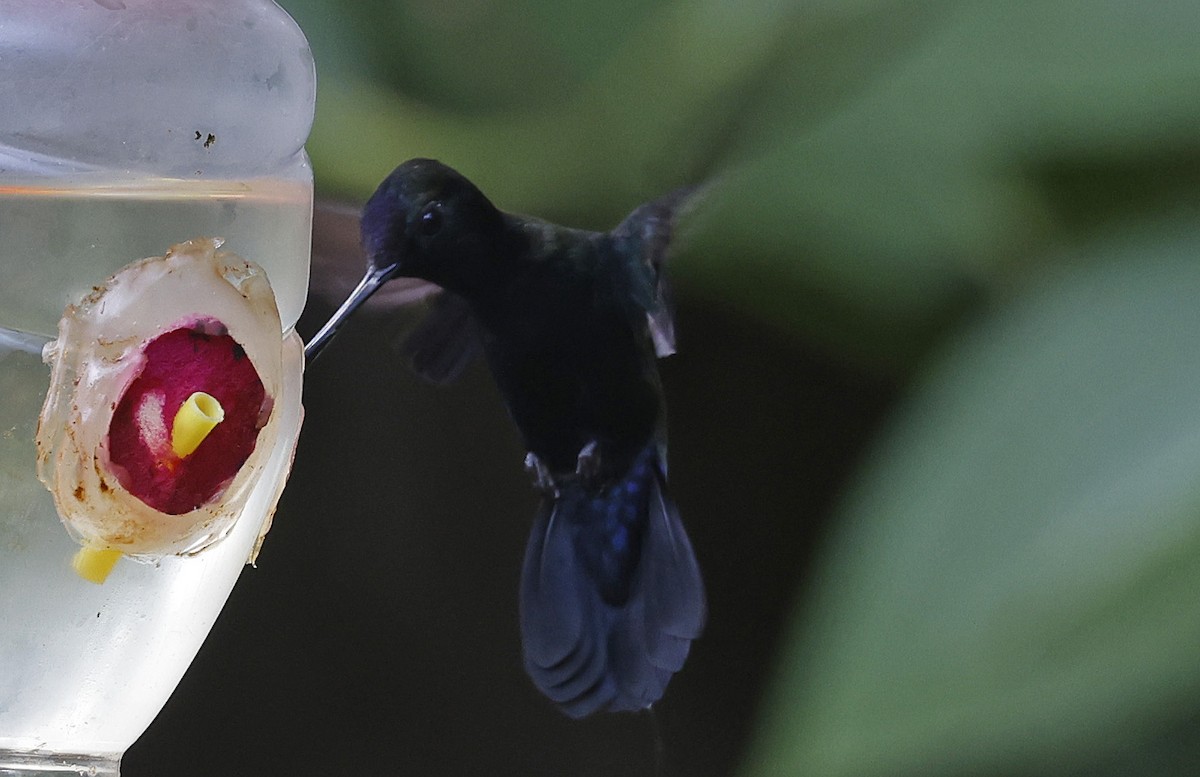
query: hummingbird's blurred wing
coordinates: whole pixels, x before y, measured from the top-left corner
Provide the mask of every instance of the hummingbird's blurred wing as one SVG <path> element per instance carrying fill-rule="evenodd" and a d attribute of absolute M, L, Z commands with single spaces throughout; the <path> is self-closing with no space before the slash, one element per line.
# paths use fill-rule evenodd
<path fill-rule="evenodd" d="M 310 297 L 332 305 L 343 304 L 333 322 L 316 335 L 317 342 L 312 342 L 312 359 L 333 335 L 342 321 L 358 308 L 358 302 L 349 306 L 341 301 L 353 294 L 365 311 L 392 312 L 419 302 L 431 301 L 428 312 L 414 329 L 411 325 L 411 316 L 397 317 L 398 326 L 410 331 L 400 342 L 399 349 L 415 372 L 433 383 L 444 384 L 456 378 L 481 350 L 479 336 L 468 306 L 460 297 L 445 292 L 437 285 L 418 279 L 398 278 L 375 284 L 359 276 L 368 263 L 361 245 L 358 209 L 345 205 L 321 202 L 314 209 L 312 258 L 310 280 Z"/>
<path fill-rule="evenodd" d="M 656 286 L 655 304 L 647 313 L 649 328 L 654 343 L 656 355 L 660 358 L 672 355 L 676 352 L 676 341 L 674 321 L 674 307 L 672 295 L 664 274 L 660 274 L 659 280 Z"/>
<path fill-rule="evenodd" d="M 463 298 L 451 292 L 442 291 L 433 299 L 432 308 L 403 341 L 401 350 L 413 371 L 434 384 L 442 385 L 455 380 L 475 358 L 482 353 L 482 342 L 477 324 L 469 306 Z"/>
<path fill-rule="evenodd" d="M 640 288 L 637 301 L 644 307 L 657 356 L 662 357 L 675 353 L 676 347 L 673 302 L 666 271 L 666 262 L 669 255 L 678 217 L 683 210 L 692 205 L 699 190 L 695 187 L 684 187 L 638 207 L 613 230 L 613 235 L 620 241 L 631 243 L 633 252 L 641 260 L 632 268 L 636 274 L 635 288 Z"/>
<path fill-rule="evenodd" d="M 359 281 L 368 263 L 361 244 L 360 229 L 360 208 L 351 205 L 322 201 L 314 205 L 312 244 L 309 287 L 311 297 L 335 307 L 343 301 Z M 363 306 L 364 311 L 395 309 L 424 299 L 440 291 L 440 287 L 423 280 L 404 278 L 398 278 L 385 283 Z"/>

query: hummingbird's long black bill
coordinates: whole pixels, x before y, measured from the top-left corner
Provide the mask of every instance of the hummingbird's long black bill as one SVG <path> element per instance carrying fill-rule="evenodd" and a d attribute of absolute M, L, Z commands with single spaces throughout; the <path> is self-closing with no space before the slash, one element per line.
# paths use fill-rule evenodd
<path fill-rule="evenodd" d="M 306 364 L 311 364 L 331 340 L 349 316 L 389 280 L 388 271 L 370 268 L 347 298 L 337 310 L 305 346 L 304 352 Z"/>

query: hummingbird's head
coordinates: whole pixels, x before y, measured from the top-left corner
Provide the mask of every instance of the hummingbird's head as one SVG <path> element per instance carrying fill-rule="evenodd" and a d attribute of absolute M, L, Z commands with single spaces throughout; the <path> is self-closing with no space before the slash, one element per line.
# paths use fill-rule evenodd
<path fill-rule="evenodd" d="M 421 278 L 468 297 L 476 297 L 475 291 L 494 287 L 513 245 L 506 238 L 506 219 L 470 181 L 449 167 L 430 159 L 412 159 L 400 165 L 383 181 L 363 208 L 360 225 L 362 244 L 369 262 L 365 276 L 338 310 L 305 347 L 306 358 L 311 362 L 334 336 L 344 321 L 378 289 L 395 277 Z"/>
<path fill-rule="evenodd" d="M 361 222 L 361 236 L 370 267 L 388 279 L 401 276 L 421 278 L 457 291 L 488 280 L 496 265 L 497 243 L 504 231 L 504 217 L 471 182 L 449 167 L 431 159 L 412 159 L 398 166 L 380 185 L 364 207 Z"/>

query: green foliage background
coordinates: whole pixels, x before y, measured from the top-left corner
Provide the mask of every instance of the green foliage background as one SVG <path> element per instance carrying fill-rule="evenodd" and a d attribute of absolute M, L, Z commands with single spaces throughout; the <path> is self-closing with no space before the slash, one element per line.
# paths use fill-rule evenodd
<path fill-rule="evenodd" d="M 688 217 L 672 272 L 686 294 L 753 319 L 858 367 L 902 378 L 906 395 L 837 508 L 745 760 L 743 775 L 1187 774 L 1200 754 L 1200 388 L 1200 5 L 1192 0 L 1002 2 L 554 0 L 283 0 L 311 39 L 320 74 L 317 122 L 309 147 L 323 193 L 361 201 L 397 162 L 416 155 L 438 157 L 472 177 L 502 207 L 581 226 L 608 227 L 639 202 L 683 183 L 709 183 L 709 193 Z"/>

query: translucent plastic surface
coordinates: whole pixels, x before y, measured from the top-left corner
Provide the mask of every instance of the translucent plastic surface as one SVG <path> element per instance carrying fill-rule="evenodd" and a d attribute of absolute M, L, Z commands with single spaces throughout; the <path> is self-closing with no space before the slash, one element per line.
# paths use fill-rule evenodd
<path fill-rule="evenodd" d="M 4 282 L 0 284 L 0 326 L 52 336 L 65 306 L 130 262 L 148 256 L 161 255 L 172 245 L 199 237 L 223 237 L 224 247 L 264 267 L 272 284 L 285 330 L 293 326 L 303 309 L 307 289 L 312 203 L 311 183 L 273 178 L 249 178 L 242 180 L 198 180 L 148 179 L 111 185 L 91 185 L 64 179 L 62 188 L 36 187 L 6 187 L 0 176 L 0 269 Z"/>
<path fill-rule="evenodd" d="M 70 559 L 78 547 L 59 523 L 50 493 L 33 477 L 33 430 L 48 381 L 48 371 L 37 355 L 0 349 L 0 446 L 0 600 L 0 622 L 5 624 L 0 640 L 0 750 L 119 755 L 141 734 L 164 704 L 203 641 L 246 562 L 262 524 L 283 483 L 299 431 L 302 346 L 294 334 L 285 343 L 280 439 L 287 441 L 273 451 L 240 520 L 223 542 L 195 557 L 169 557 L 154 565 L 122 560 L 103 586 L 84 581 L 71 570 Z"/>
<path fill-rule="evenodd" d="M 0 173 L 5 179 L 88 174 L 223 179 L 276 173 L 296 164 L 312 122 L 315 88 L 314 63 L 305 39 L 290 17 L 268 0 L 3 0 L 0 4 L 0 120 Z"/>
<path fill-rule="evenodd" d="M 74 755 L 106 757 L 95 773 L 114 773 L 116 760 L 154 718 L 194 656 L 242 569 L 285 481 L 301 418 L 302 349 L 293 329 L 306 297 L 312 210 L 312 173 L 303 148 L 313 118 L 316 73 L 307 43 L 292 19 L 270 0 L 0 0 L 0 343 L 0 624 L 0 774 L 40 774 Z M 51 373 L 41 358 L 40 344 L 54 335 L 63 310 L 123 266 L 192 239 L 221 237 L 229 250 L 264 268 L 278 305 L 285 361 L 276 404 L 280 433 L 229 536 L 196 556 L 142 565 L 124 557 L 102 585 L 82 580 L 70 567 L 78 545 L 64 529 L 50 494 L 37 479 L 34 431 Z"/>
<path fill-rule="evenodd" d="M 198 237 L 223 237 L 227 248 L 263 266 L 275 289 L 285 329 L 295 324 L 306 296 L 313 178 L 303 146 L 313 120 L 316 72 L 307 43 L 292 19 L 270 0 L 0 0 L 0 185 L 0 326 L 51 335 L 64 305 L 131 260 L 161 254 L 171 245 Z"/>

